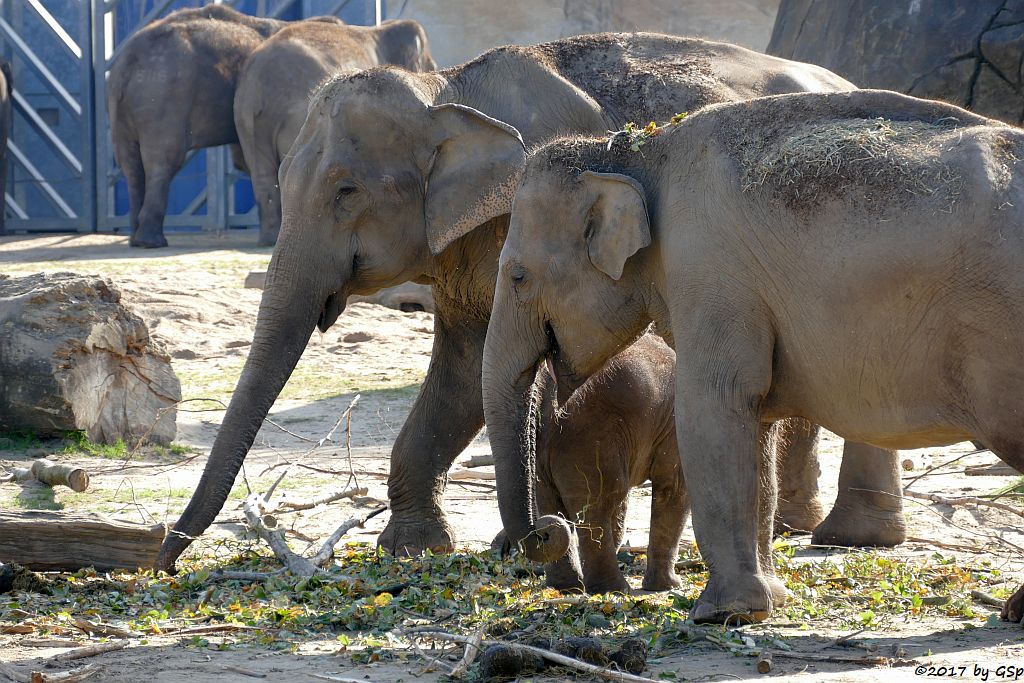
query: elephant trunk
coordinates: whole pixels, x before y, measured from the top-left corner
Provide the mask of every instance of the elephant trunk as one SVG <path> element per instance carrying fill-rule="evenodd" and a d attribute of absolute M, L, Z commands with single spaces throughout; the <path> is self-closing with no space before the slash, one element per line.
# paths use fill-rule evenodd
<path fill-rule="evenodd" d="M 521 549 L 529 559 L 539 562 L 554 562 L 576 548 L 574 530 L 562 517 L 545 516 L 535 521 L 536 423 L 539 413 L 539 397 L 534 390 L 537 365 L 548 350 L 548 339 L 542 322 L 529 320 L 529 316 L 512 296 L 502 293 L 509 289 L 500 275 L 494 306 L 484 348 L 482 385 L 485 415 L 495 465 L 500 513 L 508 544 Z"/>
<path fill-rule="evenodd" d="M 223 507 L 239 470 L 268 412 L 289 378 L 321 316 L 326 315 L 325 306 L 330 306 L 328 284 L 317 280 L 314 273 L 331 272 L 326 268 L 311 267 L 306 257 L 294 252 L 291 243 L 278 244 L 268 269 L 267 280 L 260 306 L 253 343 L 197 488 L 182 515 L 163 543 L 155 567 L 171 572 L 177 559 L 193 540 L 210 526 Z"/>

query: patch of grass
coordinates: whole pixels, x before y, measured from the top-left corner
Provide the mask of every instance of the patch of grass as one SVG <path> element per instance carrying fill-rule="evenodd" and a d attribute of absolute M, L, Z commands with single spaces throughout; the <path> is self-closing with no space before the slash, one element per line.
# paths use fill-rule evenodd
<path fill-rule="evenodd" d="M 75 454 L 82 453 L 93 456 L 111 459 L 125 459 L 129 453 L 126 443 L 120 437 L 114 444 L 100 444 L 90 441 L 83 431 L 68 432 L 65 436 L 66 445 L 61 452 L 65 454 Z"/>
<path fill-rule="evenodd" d="M 195 452 L 195 448 L 189 445 L 173 442 L 167 447 L 157 444 L 150 445 L 154 454 L 161 457 L 174 456 L 181 456 L 191 454 Z"/>
<path fill-rule="evenodd" d="M 0 450 L 20 451 L 41 446 L 41 441 L 38 436 L 33 432 L 21 430 L 13 430 L 9 431 L 0 431 Z"/>
<path fill-rule="evenodd" d="M 15 506 L 27 510 L 60 510 L 64 508 L 64 504 L 55 500 L 55 490 L 50 487 L 36 483 L 32 483 L 22 487 L 19 493 L 11 499 Z"/>
<path fill-rule="evenodd" d="M 1017 494 L 1024 495 L 1024 475 L 1012 483 L 993 492 L 993 496 L 1005 496 L 1008 494 Z"/>

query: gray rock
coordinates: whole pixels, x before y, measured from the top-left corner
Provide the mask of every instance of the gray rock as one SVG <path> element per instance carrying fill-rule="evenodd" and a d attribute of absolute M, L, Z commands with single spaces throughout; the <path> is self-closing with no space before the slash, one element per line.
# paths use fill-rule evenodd
<path fill-rule="evenodd" d="M 781 57 L 818 64 L 856 83 L 859 87 L 889 89 L 920 97 L 943 100 L 1016 125 L 1024 121 L 1024 101 L 1022 63 L 1024 52 L 1024 0 L 800 0 L 781 0 L 767 53 Z"/>

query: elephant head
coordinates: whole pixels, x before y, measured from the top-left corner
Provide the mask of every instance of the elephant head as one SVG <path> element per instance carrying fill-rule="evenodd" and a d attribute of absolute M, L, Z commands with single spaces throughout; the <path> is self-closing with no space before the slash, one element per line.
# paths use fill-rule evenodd
<path fill-rule="evenodd" d="M 537 365 L 544 360 L 553 361 L 561 384 L 565 378 L 577 385 L 600 369 L 606 361 L 633 342 L 645 329 L 650 319 L 641 269 L 634 254 L 650 244 L 651 238 L 643 187 L 631 177 L 614 173 L 566 171 L 543 152 L 534 156 L 515 195 L 510 228 L 499 260 L 499 272 L 483 360 L 483 395 L 488 432 L 497 468 L 502 519 L 511 542 L 534 538 L 527 554 L 533 559 L 557 559 L 561 549 L 555 536 L 544 532 L 537 538 L 532 524 L 535 398 L 531 393 Z"/>
<path fill-rule="evenodd" d="M 282 227 L 268 271 L 251 349 L 196 491 L 161 551 L 156 567 L 170 570 L 180 553 L 211 524 L 223 506 L 242 463 L 266 415 L 288 379 L 315 328 L 326 331 L 343 311 L 349 294 L 372 294 L 380 289 L 431 275 L 435 257 L 459 236 L 478 225 L 510 211 L 512 191 L 527 152 L 517 130 L 464 105 L 431 103 L 430 74 L 415 74 L 382 67 L 327 83 L 311 101 L 309 114 L 279 172 L 282 206 Z M 467 177 L 492 190 L 482 194 L 465 189 Z"/>

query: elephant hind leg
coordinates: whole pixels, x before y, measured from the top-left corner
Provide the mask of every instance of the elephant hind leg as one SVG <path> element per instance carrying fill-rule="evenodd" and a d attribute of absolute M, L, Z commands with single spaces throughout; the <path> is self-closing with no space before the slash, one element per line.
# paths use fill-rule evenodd
<path fill-rule="evenodd" d="M 778 504 L 773 533 L 780 535 L 785 532 L 798 533 L 810 533 L 825 519 L 825 511 L 819 496 L 819 482 L 820 468 L 818 459 L 819 427 L 803 419 L 790 419 L 777 423 L 777 441 L 776 445 L 778 480 Z"/>
<path fill-rule="evenodd" d="M 814 531 L 812 539 L 813 544 L 852 547 L 892 547 L 906 541 L 906 525 L 903 511 L 898 452 L 858 443 L 845 442 L 839 479 L 839 491 L 836 503 L 827 517 Z"/>

